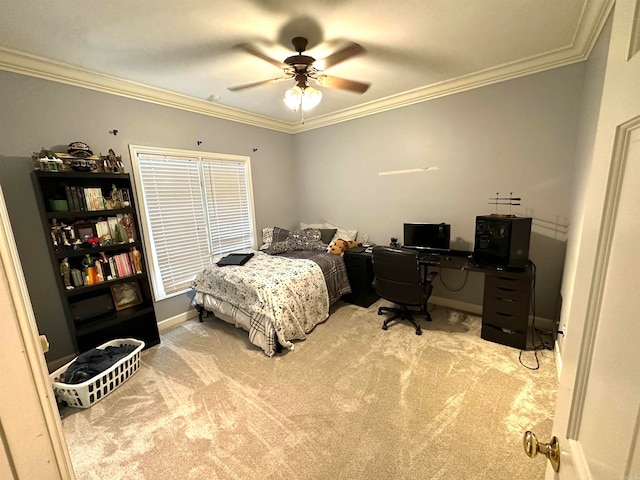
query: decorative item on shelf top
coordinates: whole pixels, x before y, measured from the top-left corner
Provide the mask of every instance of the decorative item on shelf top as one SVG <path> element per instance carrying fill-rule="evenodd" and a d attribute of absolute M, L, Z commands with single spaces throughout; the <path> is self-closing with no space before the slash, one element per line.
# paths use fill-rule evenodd
<path fill-rule="evenodd" d="M 399 242 L 397 237 L 391 237 L 390 242 L 390 247 L 395 248 L 399 248 L 400 246 Z"/>
<path fill-rule="evenodd" d="M 79 159 L 73 158 L 75 159 L 70 159 L 69 163 L 72 169 L 76 171 L 85 172 L 94 171 L 98 168 L 95 160 L 89 159 Z"/>
<path fill-rule="evenodd" d="M 69 144 L 67 153 L 75 157 L 79 157 L 83 158 L 92 157 L 93 153 L 89 146 L 83 142 L 76 141 Z"/>
<path fill-rule="evenodd" d="M 113 173 L 124 173 L 124 169 L 121 157 L 116 155 L 113 149 L 109 149 L 107 156 L 100 156 L 101 161 L 104 172 Z"/>
<path fill-rule="evenodd" d="M 36 168 L 46 171 L 61 171 L 63 168 L 63 162 L 53 151 L 42 148 L 37 157 L 37 163 Z"/>

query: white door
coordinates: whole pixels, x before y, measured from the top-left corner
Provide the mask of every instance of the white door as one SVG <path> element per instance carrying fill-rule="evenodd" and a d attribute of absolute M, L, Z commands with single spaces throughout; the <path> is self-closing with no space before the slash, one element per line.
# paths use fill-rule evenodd
<path fill-rule="evenodd" d="M 605 261 L 600 273 L 602 282 L 595 280 L 595 290 L 601 293 L 590 302 L 589 310 L 595 318 L 594 328 L 584 332 L 575 383 L 572 378 L 561 378 L 559 394 L 570 391 L 571 405 L 559 403 L 553 430 L 560 439 L 561 448 L 560 469 L 556 477 L 561 479 L 628 480 L 640 479 L 640 447 L 638 441 L 640 402 L 640 326 L 637 319 L 640 308 L 640 290 L 636 287 L 640 273 L 640 255 L 637 250 L 640 239 L 640 119 L 633 131 L 627 131 L 624 160 L 617 207 L 612 210 L 610 238 L 601 254 Z"/>
<path fill-rule="evenodd" d="M 63 435 L 62 426 L 48 376 L 42 347 L 40 343 L 33 313 L 2 193 L 0 188 L 0 363 L 2 370 L 0 377 L 0 416 L 1 420 L 0 437 L 0 478 L 5 479 L 71 480 L 75 478 Z"/>
<path fill-rule="evenodd" d="M 617 0 L 615 8 L 597 135 L 594 146 L 594 158 L 586 197 L 583 228 L 578 250 L 578 264 L 566 338 L 562 356 L 563 367 L 560 379 L 553 431 L 560 443 L 560 467 L 557 474 L 548 466 L 546 479 L 640 480 L 640 308 L 640 165 L 640 56 L 631 46 L 637 42 L 640 29 L 638 0 Z M 546 442 L 551 439 L 537 439 Z"/>

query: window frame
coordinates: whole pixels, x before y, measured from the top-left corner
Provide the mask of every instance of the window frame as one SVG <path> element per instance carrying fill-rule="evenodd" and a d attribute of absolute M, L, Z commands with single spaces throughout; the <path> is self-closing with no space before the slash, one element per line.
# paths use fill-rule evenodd
<path fill-rule="evenodd" d="M 249 219 L 251 249 L 257 249 L 257 236 L 251 166 L 250 156 L 245 156 L 228 154 L 136 145 L 128 145 L 132 164 L 132 175 L 139 216 L 142 239 L 147 257 L 147 263 L 155 301 L 159 301 L 183 294 L 189 291 L 189 287 L 180 290 L 168 292 L 166 291 L 155 247 L 151 242 L 153 236 L 143 184 L 138 156 L 142 155 L 171 157 L 198 162 L 200 194 L 204 212 L 207 212 L 206 195 L 202 164 L 209 162 L 242 164 L 246 169 L 247 206 L 250 211 Z M 217 255 L 212 252 L 211 237 L 211 224 L 205 222 L 206 233 L 204 240 L 209 255 L 208 259 L 202 261 L 203 265 L 210 264 Z M 195 277 L 199 271 L 195 271 L 193 275 Z"/>

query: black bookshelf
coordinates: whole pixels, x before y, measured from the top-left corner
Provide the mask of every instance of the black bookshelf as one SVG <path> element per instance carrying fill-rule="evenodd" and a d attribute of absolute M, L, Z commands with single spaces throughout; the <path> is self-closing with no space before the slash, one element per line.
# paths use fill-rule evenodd
<path fill-rule="evenodd" d="M 69 328 L 77 351 L 83 352 L 117 338 L 135 338 L 144 341 L 147 348 L 160 342 L 138 217 L 136 212 L 129 174 L 80 172 L 69 171 L 55 172 L 35 170 L 32 176 L 42 222 L 42 232 L 47 239 L 51 263 L 57 278 L 57 290 L 62 302 Z"/>

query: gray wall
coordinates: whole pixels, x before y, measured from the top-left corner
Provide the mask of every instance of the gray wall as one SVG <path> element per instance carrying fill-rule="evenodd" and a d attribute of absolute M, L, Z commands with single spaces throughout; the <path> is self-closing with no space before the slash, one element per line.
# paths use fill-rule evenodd
<path fill-rule="evenodd" d="M 613 13 L 611 13 L 586 63 L 582 107 L 574 168 L 574 181 L 571 193 L 571 213 L 570 222 L 572 226 L 567 244 L 567 251 L 564 276 L 561 291 L 562 298 L 565 305 L 571 305 L 574 289 L 580 243 L 580 238 L 579 234 L 583 228 L 587 197 L 587 190 L 588 178 L 593 162 L 597 161 L 594 157 L 594 148 L 603 92 L 603 88 L 607 64 L 609 44 L 611 38 Z M 562 313 L 559 329 L 563 332 L 567 330 L 569 320 L 568 307 Z M 558 336 L 560 350 L 563 351 L 566 335 Z"/>
<path fill-rule="evenodd" d="M 32 168 L 31 152 L 62 145 L 78 140 L 88 143 L 96 154 L 107 152 L 110 147 L 124 159 L 126 171 L 131 172 L 128 144 L 135 144 L 251 156 L 257 228 L 291 223 L 299 214 L 297 207 L 297 166 L 292 150 L 292 136 L 282 133 L 84 89 L 5 72 L 0 73 L 0 177 L 39 329 L 48 337 L 52 347 L 46 359 L 50 361 L 73 353 L 60 301 L 55 292 L 55 280 L 43 235 L 30 176 Z M 169 318 L 189 310 L 189 295 L 184 295 L 155 303 L 158 321 Z M 115 129 L 119 130 L 116 137 L 108 132 Z"/>
<path fill-rule="evenodd" d="M 558 298 L 566 240 L 552 225 L 567 222 L 571 209 L 574 158 L 585 64 L 579 64 L 291 136 L 282 133 L 10 73 L 0 72 L 0 176 L 39 327 L 52 343 L 48 360 L 71 354 L 68 333 L 53 285 L 54 280 L 41 231 L 30 177 L 32 152 L 77 140 L 87 142 L 98 154 L 111 148 L 125 160 L 127 171 L 131 171 L 128 144 L 136 144 L 245 155 L 251 156 L 257 228 L 324 220 L 365 233 L 376 243 L 387 243 L 392 234 L 401 238 L 403 221 L 449 222 L 452 226 L 452 247 L 473 250 L 475 216 L 496 211 L 487 202 L 497 192 L 523 197 L 523 206 L 513 212 L 535 217 L 530 256 L 538 266 L 537 315 L 549 318 L 557 318 Z M 482 303 L 483 275 L 442 271 L 434 294 L 478 305 Z M 168 319 L 189 309 L 188 294 L 156 303 L 157 319 Z M 439 171 L 408 175 L 378 176 L 379 171 L 438 165 Z M 108 133 L 117 128 L 118 136 Z"/>
<path fill-rule="evenodd" d="M 299 166 L 301 220 L 307 222 L 325 220 L 340 226 L 357 229 L 375 243 L 387 244 L 392 235 L 402 240 L 402 224 L 407 221 L 451 223 L 452 248 L 473 250 L 475 216 L 496 212 L 487 200 L 498 192 L 524 198 L 521 206 L 512 212 L 534 216 L 530 256 L 538 267 L 537 314 L 546 318 L 558 317 L 560 287 L 566 239 L 556 224 L 566 224 L 570 215 L 574 157 L 581 104 L 584 64 L 577 64 L 311 131 L 296 135 L 294 140 Z M 470 274 L 464 289 L 450 293 L 442 282 L 454 291 L 464 283 L 466 274 L 443 270 L 436 284 L 434 295 L 478 305 L 482 303 L 482 274 Z M 439 171 L 414 174 L 379 176 L 377 172 L 438 165 Z M 498 213 L 510 213 L 502 207 Z"/>

